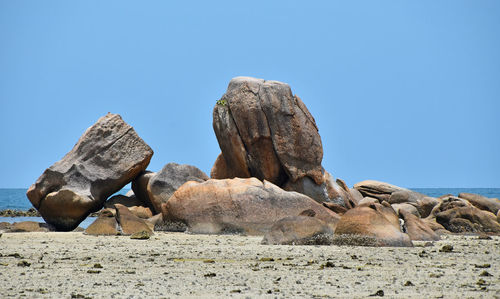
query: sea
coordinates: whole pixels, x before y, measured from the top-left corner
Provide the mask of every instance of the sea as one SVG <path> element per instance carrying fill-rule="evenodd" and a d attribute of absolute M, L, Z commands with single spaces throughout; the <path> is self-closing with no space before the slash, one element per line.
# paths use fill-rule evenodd
<path fill-rule="evenodd" d="M 19 188 L 18 189 L 14 188 L 6 189 L 8 188 L 0 188 L 0 210 L 4 210 L 8 209 L 25 211 L 33 207 L 32 205 L 26 196 L 27 189 Z M 411 190 L 425 194 L 432 197 L 438 197 L 447 194 L 451 194 L 456 196 L 460 193 L 473 193 L 482 195 L 491 198 L 500 198 L 500 188 L 410 188 Z M 10 223 L 24 221 L 29 221 L 44 222 L 43 218 L 39 217 L 0 217 L 0 222 L 8 222 Z M 80 227 L 85 228 L 92 223 L 95 218 L 93 217 L 89 217 L 79 225 Z M 124 189 L 116 193 L 119 194 L 126 194 L 130 189 Z"/>

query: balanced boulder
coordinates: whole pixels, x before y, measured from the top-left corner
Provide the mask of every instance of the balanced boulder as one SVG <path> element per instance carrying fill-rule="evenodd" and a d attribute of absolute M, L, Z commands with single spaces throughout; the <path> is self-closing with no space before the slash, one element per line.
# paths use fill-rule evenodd
<path fill-rule="evenodd" d="M 212 178 L 221 179 L 238 177 L 243 178 L 255 177 L 261 180 L 266 180 L 284 189 L 300 192 L 309 196 L 320 202 L 328 200 L 328 191 L 325 182 L 325 172 L 321 165 L 323 150 L 320 136 L 314 119 L 300 98 L 293 95 L 288 84 L 276 81 L 269 81 L 246 77 L 238 77 L 231 80 L 226 92 L 216 104 L 213 114 L 213 127 L 222 152 L 217 159 L 211 171 Z"/>
<path fill-rule="evenodd" d="M 333 228 L 339 219 L 339 216 L 307 196 L 294 192 L 288 192 L 267 181 L 262 182 L 255 178 L 242 179 L 237 178 L 233 179 L 217 180 L 212 179 L 202 183 L 190 181 L 181 186 L 167 202 L 162 205 L 163 221 L 167 223 L 183 223 L 191 233 L 232 233 L 263 234 L 269 231 L 273 224 L 277 221 L 291 215 L 297 215 L 305 210 L 312 209 L 316 214 L 316 218 L 320 219 Z"/>
<path fill-rule="evenodd" d="M 102 208 L 107 198 L 118 191 L 133 179 L 141 172 L 145 170 L 153 154 L 151 148 L 139 137 L 131 126 L 124 122 L 118 114 L 108 114 L 102 117 L 82 135 L 72 150 L 60 160 L 44 171 L 38 180 L 28 189 L 27 196 L 33 205 L 48 224 L 54 226 L 56 230 L 67 231 L 72 230 L 92 212 L 95 212 Z"/>

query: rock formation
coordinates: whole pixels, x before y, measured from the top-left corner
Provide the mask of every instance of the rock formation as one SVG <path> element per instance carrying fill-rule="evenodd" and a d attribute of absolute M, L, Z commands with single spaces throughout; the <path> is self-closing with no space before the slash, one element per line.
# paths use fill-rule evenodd
<path fill-rule="evenodd" d="M 181 186 L 167 202 L 162 205 L 163 220 L 167 223 L 178 223 L 186 225 L 179 230 L 187 229 L 194 233 L 232 233 L 263 234 L 269 230 L 275 222 L 291 215 L 297 215 L 305 210 L 311 209 L 316 213 L 316 217 L 334 229 L 339 216 L 307 196 L 294 192 L 287 192 L 267 181 L 262 182 L 254 178 L 244 179 L 236 178 L 234 179 L 216 180 L 212 179 L 202 183 L 196 182 L 188 182 Z"/>
<path fill-rule="evenodd" d="M 40 213 L 46 222 L 57 230 L 68 231 L 73 229 L 91 213 L 100 210 L 107 198 L 122 188 L 140 173 L 145 170 L 153 154 L 151 149 L 136 133 L 132 127 L 125 123 L 119 115 L 113 114 L 107 114 L 86 130 L 72 150 L 60 160 L 44 171 L 38 180 L 29 188 L 27 195 L 32 204 Z"/>
<path fill-rule="evenodd" d="M 161 205 L 169 200 L 169 199 L 179 187 L 188 181 L 202 182 L 208 180 L 209 178 L 206 174 L 195 166 L 187 165 L 182 165 L 175 163 L 167 163 L 162 169 L 162 170 L 156 173 L 147 172 L 140 176 L 133 182 L 132 187 L 134 191 L 142 201 L 151 207 L 153 213 L 156 214 L 161 213 Z"/>
<path fill-rule="evenodd" d="M 237 77 L 230 81 L 227 91 L 218 102 L 213 111 L 213 127 L 222 152 L 215 162 L 211 172 L 211 178 L 220 179 L 239 177 L 244 178 L 255 177 L 261 180 L 266 180 L 287 190 L 292 190 L 308 195 L 319 202 L 330 201 L 331 196 L 341 197 L 347 195 L 338 187 L 336 182 L 327 183 L 328 178 L 321 165 L 323 150 L 320 136 L 314 119 L 300 98 L 293 95 L 289 86 L 284 83 L 246 77 Z M 339 189 L 340 194 L 328 194 Z M 343 204 L 344 199 L 333 198 Z M 330 183 L 331 190 L 327 190 Z"/>
<path fill-rule="evenodd" d="M 354 241 L 353 245 L 363 245 L 355 241 L 358 238 L 372 238 L 374 242 L 368 245 L 381 246 L 395 246 L 400 247 L 409 246 L 413 246 L 409 236 L 405 234 L 401 231 L 398 217 L 394 211 L 390 206 L 384 206 L 380 204 L 372 204 L 368 206 L 361 206 L 348 210 L 340 219 L 335 230 L 335 235 L 346 235 L 351 237 Z"/>

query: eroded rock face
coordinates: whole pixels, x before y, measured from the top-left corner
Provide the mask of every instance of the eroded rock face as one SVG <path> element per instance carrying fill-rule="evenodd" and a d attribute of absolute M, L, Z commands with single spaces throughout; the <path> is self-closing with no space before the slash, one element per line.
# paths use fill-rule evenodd
<path fill-rule="evenodd" d="M 47 223 L 54 226 L 56 230 L 65 231 L 72 230 L 91 213 L 100 210 L 107 198 L 119 190 L 137 176 L 140 172 L 145 170 L 153 154 L 151 148 L 139 137 L 131 126 L 125 123 L 118 114 L 108 114 L 102 117 L 82 135 L 73 149 L 60 160 L 44 171 L 38 180 L 29 189 L 27 193 L 28 198 Z"/>
<path fill-rule="evenodd" d="M 339 216 L 305 195 L 294 192 L 287 192 L 267 181 L 262 182 L 255 178 L 242 179 L 236 178 L 221 180 L 209 180 L 203 183 L 193 182 L 188 182 L 181 186 L 167 202 L 162 205 L 163 221 L 167 223 L 183 223 L 192 233 L 241 233 L 261 235 L 268 231 L 276 221 L 292 215 L 297 215 L 305 210 L 312 209 L 316 214 L 316 218 L 320 219 L 333 228 L 338 220 Z"/>
<path fill-rule="evenodd" d="M 354 239 L 367 237 L 372 238 L 374 242 L 366 244 L 370 246 L 413 246 L 409 236 L 401 231 L 398 218 L 394 211 L 390 206 L 384 206 L 380 204 L 372 204 L 369 206 L 361 206 L 348 210 L 340 219 L 335 230 L 335 235 L 347 235 Z"/>
<path fill-rule="evenodd" d="M 132 235 L 139 232 L 146 231 L 152 233 L 151 229 L 144 219 L 142 219 L 133 214 L 128 208 L 120 204 L 115 204 L 116 214 L 116 219 L 121 228 L 121 233 L 124 235 Z"/>
<path fill-rule="evenodd" d="M 238 177 L 242 178 L 255 177 L 261 180 L 266 180 L 283 187 L 287 182 L 294 183 L 306 177 L 312 180 L 317 185 L 324 184 L 324 174 L 321 164 L 323 152 L 320 136 L 314 119 L 300 99 L 292 94 L 290 87 L 284 83 L 246 77 L 239 77 L 232 79 L 225 94 L 213 110 L 213 125 L 222 153 L 218 158 L 211 173 L 213 178 L 220 179 Z M 307 187 L 308 182 L 297 184 Z"/>

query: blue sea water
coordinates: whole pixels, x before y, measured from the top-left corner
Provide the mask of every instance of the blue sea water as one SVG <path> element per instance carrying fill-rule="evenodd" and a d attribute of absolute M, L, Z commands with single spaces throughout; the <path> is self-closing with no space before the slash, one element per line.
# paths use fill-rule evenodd
<path fill-rule="evenodd" d="M 447 194 L 452 194 L 456 196 L 460 193 L 465 192 L 479 194 L 491 198 L 500 198 L 500 188 L 411 188 L 411 190 L 425 194 L 432 197 L 438 197 Z M 27 189 L 4 189 L 0 188 L 0 210 L 10 209 L 17 210 L 27 210 L 33 207 L 28 199 L 27 200 L 26 193 Z M 41 217 L 0 217 L 0 222 L 4 221 L 9 222 L 31 221 L 44 222 Z M 86 228 L 94 220 L 89 217 L 79 226 Z M 124 194 L 130 190 L 128 189 L 123 189 L 116 194 Z"/>

